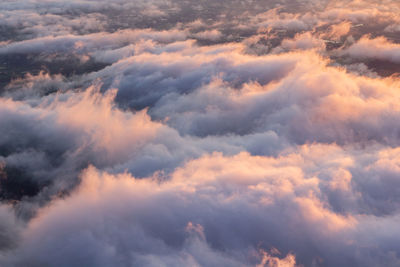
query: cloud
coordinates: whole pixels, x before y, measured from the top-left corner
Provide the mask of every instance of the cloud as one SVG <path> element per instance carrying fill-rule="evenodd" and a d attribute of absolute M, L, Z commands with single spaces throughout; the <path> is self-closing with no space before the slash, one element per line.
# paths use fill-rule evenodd
<path fill-rule="evenodd" d="M 201 40 L 217 41 L 221 38 L 222 34 L 217 30 L 207 30 L 209 31 L 205 31 L 194 34 L 194 38 L 195 37 Z"/>
<path fill-rule="evenodd" d="M 339 24 L 333 25 L 330 27 L 330 31 L 331 32 L 327 33 L 326 38 L 340 40 L 341 37 L 346 36 L 350 32 L 352 24 L 350 22 L 346 21 L 343 22 Z"/>
<path fill-rule="evenodd" d="M 363 60 L 368 59 L 372 59 L 387 61 L 395 63 L 400 63 L 400 45 L 393 43 L 389 41 L 383 37 L 379 37 L 372 39 L 368 37 L 363 37 L 354 44 L 340 52 L 343 55 L 347 55 L 352 57 L 356 59 L 361 59 Z"/>
<path fill-rule="evenodd" d="M 325 266 L 345 265 L 351 263 L 373 266 L 382 260 L 393 266 L 399 261 L 383 248 L 376 250 L 375 237 L 384 243 L 391 238 L 384 232 L 370 232 L 375 226 L 388 227 L 396 221 L 397 215 L 382 218 L 367 214 L 358 206 L 351 212 L 332 210 L 331 200 L 325 198 L 327 192 L 339 193 L 339 199 L 350 193 L 356 196 L 358 178 L 356 169 L 373 172 L 369 166 L 380 165 L 380 160 L 361 166 L 364 156 L 356 151 L 353 155 L 337 146 L 317 146 L 306 146 L 275 158 L 254 156 L 244 153 L 229 157 L 216 153 L 191 161 L 174 171 L 168 180 L 161 180 L 157 176 L 139 180 L 126 173 L 115 175 L 99 171 L 91 167 L 82 174 L 82 185 L 68 197 L 55 200 L 47 207 L 41 209 L 22 234 L 21 246 L 3 262 L 18 266 L 28 263 L 68 266 L 79 264 L 104 266 L 117 262 L 123 266 L 134 264 L 149 266 L 159 263 L 165 266 L 184 264 L 205 266 L 210 264 L 243 266 L 249 264 L 261 264 L 292 266 L 297 262 L 306 265 L 321 263 Z M 281 259 L 258 250 L 276 248 L 289 254 Z M 368 258 L 358 257 L 356 252 L 360 249 L 376 255 Z M 394 251 L 399 250 L 395 244 L 385 243 Z M 341 172 L 351 172 L 349 181 Z M 358 191 L 359 196 L 374 192 Z M 318 251 L 308 249 L 318 246 Z M 79 254 L 84 249 L 86 254 Z M 389 189 L 390 185 L 382 183 Z M 337 186 L 338 182 L 345 186 Z"/>
<path fill-rule="evenodd" d="M 24 0 L 18 3 L 7 0 L 0 4 L 0 265 L 7 267 L 29 266 L 250 266 L 398 266 L 400 249 L 397 227 L 400 209 L 399 186 L 399 98 L 397 73 L 399 41 L 394 34 L 400 22 L 398 3 L 394 1 L 356 0 L 331 1 L 235 0 L 205 1 L 194 4 L 190 1 L 135 0 L 93 1 Z"/>
<path fill-rule="evenodd" d="M 292 39 L 284 39 L 279 47 L 274 48 L 271 53 L 278 53 L 284 51 L 307 50 L 316 49 L 314 50 L 324 51 L 326 48 L 325 42 L 322 40 L 313 36 L 312 35 L 312 34 L 308 32 L 303 34 L 298 34 Z"/>
<path fill-rule="evenodd" d="M 134 153 L 147 142 L 155 137 L 157 130 L 161 125 L 151 122 L 145 112 L 131 113 L 124 113 L 114 109 L 112 104 L 113 92 L 111 91 L 105 96 L 101 95 L 93 88 L 81 94 L 63 94 L 52 96 L 33 107 L 23 103 L 2 99 L 0 122 L 3 133 L 0 143 L 2 153 L 0 159 L 5 165 L 5 179 L 2 183 L 2 193 L 5 197 L 10 192 L 15 192 L 9 199 L 18 199 L 24 196 L 24 190 L 31 190 L 32 197 L 41 192 L 38 197 L 42 199 L 68 189 L 77 183 L 77 174 L 90 163 L 103 168 L 125 162 L 126 158 L 134 157 Z"/>
<path fill-rule="evenodd" d="M 19 236 L 21 228 L 21 224 L 16 218 L 10 206 L 1 204 L 0 209 L 0 214 L 2 219 L 0 223 L 0 251 L 8 251 L 13 249 L 16 247 L 19 240 Z M 0 174 L 1 175 L 0 179 L 4 179 L 3 174 Z"/>
<path fill-rule="evenodd" d="M 173 31 L 155 32 L 151 30 L 125 30 L 112 33 L 107 33 L 101 32 L 82 36 L 76 35 L 67 35 L 52 37 L 44 37 L 7 44 L 1 47 L 0 48 L 0 54 L 13 53 L 43 53 L 66 52 L 77 51 L 79 52 L 95 50 L 99 50 L 103 47 L 108 47 L 108 49 L 121 47 L 127 43 L 129 44 L 141 39 L 150 39 L 155 41 L 167 43 L 173 41 L 185 39 L 185 33 L 177 30 Z"/>

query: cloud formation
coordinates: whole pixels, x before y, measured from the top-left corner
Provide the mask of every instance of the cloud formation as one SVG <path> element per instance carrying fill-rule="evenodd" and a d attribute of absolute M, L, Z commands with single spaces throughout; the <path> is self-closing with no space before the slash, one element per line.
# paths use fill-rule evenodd
<path fill-rule="evenodd" d="M 398 70 L 400 40 L 395 36 L 400 23 L 398 2 L 392 0 L 292 1 L 275 0 L 167 1 L 152 0 L 70 1 L 7 0 L 0 3 L 0 191 L 0 265 L 5 267 L 66 266 L 266 266 L 398 266 L 400 262 L 400 238 L 397 229 L 400 212 L 399 182 L 400 102 Z"/>

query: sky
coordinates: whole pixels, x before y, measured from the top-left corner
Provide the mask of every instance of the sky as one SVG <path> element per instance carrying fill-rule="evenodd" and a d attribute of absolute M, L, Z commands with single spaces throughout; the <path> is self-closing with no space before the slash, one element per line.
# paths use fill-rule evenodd
<path fill-rule="evenodd" d="M 400 266 L 400 50 L 400 3 L 395 0 L 55 0 L 2 0 L 0 4 L 0 267 L 111 267 L 236 266 L 273 267 Z"/>

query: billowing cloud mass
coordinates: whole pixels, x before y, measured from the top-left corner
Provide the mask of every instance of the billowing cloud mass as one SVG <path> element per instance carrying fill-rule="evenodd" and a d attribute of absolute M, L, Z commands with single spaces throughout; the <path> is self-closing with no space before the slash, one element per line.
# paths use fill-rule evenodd
<path fill-rule="evenodd" d="M 321 266 L 400 266 L 400 119 L 400 4 L 394 0 L 325 0 L 321 1 L 247 0 L 198 1 L 168 0 L 68 0 L 5 0 L 0 3 L 0 267 L 31 267 L 190 266 L 316 267 Z"/>

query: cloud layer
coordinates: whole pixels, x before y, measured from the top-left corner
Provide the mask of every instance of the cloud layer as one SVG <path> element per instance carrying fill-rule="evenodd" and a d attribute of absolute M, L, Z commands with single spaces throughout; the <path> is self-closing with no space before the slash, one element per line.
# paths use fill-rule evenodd
<path fill-rule="evenodd" d="M 399 185 L 400 105 L 398 70 L 400 62 L 399 5 L 393 0 L 323 1 L 207 1 L 90 1 L 26 0 L 18 2 L 5 0 L 0 5 L 0 206 L 0 265 L 5 267 L 74 266 L 398 266 L 400 262 L 400 237 L 397 230 L 400 213 Z"/>

